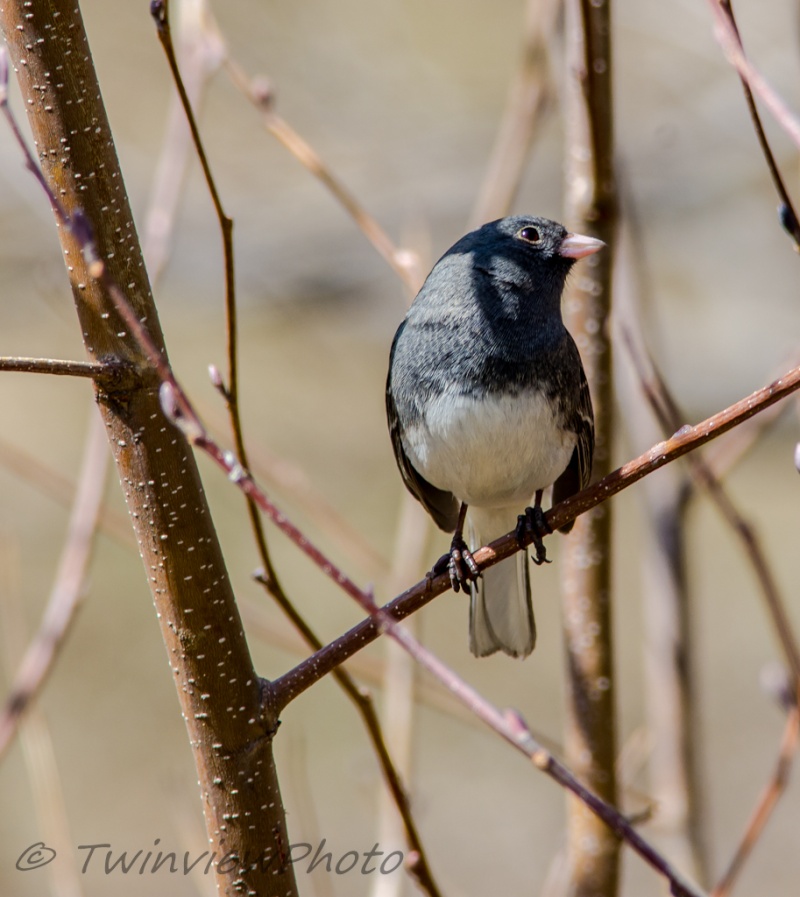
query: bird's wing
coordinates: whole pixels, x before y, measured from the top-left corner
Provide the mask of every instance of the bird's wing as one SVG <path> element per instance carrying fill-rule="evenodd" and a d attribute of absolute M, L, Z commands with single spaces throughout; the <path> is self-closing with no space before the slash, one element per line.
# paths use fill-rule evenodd
<path fill-rule="evenodd" d="M 590 392 L 582 364 L 580 364 L 580 373 L 578 399 L 566 422 L 566 427 L 577 435 L 577 442 L 570 461 L 566 469 L 554 483 L 552 501 L 553 505 L 568 498 L 588 485 L 591 475 L 594 446 L 594 418 Z M 561 528 L 561 532 L 569 532 L 572 528 L 574 521 Z"/>
<path fill-rule="evenodd" d="M 454 495 L 448 491 L 438 489 L 432 485 L 414 468 L 403 449 L 398 415 L 389 379 L 386 391 L 386 406 L 391 440 L 397 463 L 406 487 L 423 506 L 442 530 L 451 533 L 456 530 L 460 505 Z"/>

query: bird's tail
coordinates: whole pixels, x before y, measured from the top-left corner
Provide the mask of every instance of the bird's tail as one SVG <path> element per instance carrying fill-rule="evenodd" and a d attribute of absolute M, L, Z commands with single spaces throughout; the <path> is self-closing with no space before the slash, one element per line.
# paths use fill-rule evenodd
<path fill-rule="evenodd" d="M 480 580 L 471 586 L 470 629 L 470 650 L 477 657 L 486 656 L 500 650 L 513 657 L 525 657 L 531 653 L 535 645 L 536 631 L 531 598 L 528 554 L 522 551 L 484 571 Z M 509 509 L 477 509 L 470 506 L 469 513 L 470 546 L 473 550 L 515 528 L 518 514 Z"/>

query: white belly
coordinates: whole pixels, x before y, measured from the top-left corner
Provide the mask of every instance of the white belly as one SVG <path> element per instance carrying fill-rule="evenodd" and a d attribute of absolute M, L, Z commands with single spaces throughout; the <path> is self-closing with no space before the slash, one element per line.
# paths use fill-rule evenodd
<path fill-rule="evenodd" d="M 576 443 L 576 435 L 559 429 L 543 395 L 531 391 L 523 392 L 514 397 L 493 396 L 482 400 L 460 395 L 453 391 L 429 403 L 423 420 L 406 431 L 403 436 L 404 449 L 414 467 L 434 486 L 452 492 L 459 501 L 480 507 L 501 507 L 518 504 L 521 508 L 528 504 L 536 491 L 548 487 L 567 467 Z"/>

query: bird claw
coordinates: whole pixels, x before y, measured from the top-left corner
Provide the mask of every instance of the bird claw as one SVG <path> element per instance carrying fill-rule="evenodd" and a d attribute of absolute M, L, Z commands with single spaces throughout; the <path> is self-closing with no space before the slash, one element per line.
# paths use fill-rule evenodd
<path fill-rule="evenodd" d="M 462 537 L 456 535 L 453 539 L 449 553 L 442 556 L 433 567 L 433 574 L 438 575 L 447 571 L 452 587 L 455 592 L 466 591 L 470 583 L 476 581 L 480 576 L 480 571 L 471 552 Z"/>
<path fill-rule="evenodd" d="M 545 535 L 552 534 L 553 530 L 548 524 L 541 506 L 536 505 L 525 509 L 525 513 L 519 516 L 515 534 L 521 548 L 526 548 L 526 535 L 531 535 L 531 543 L 535 549 L 536 555 L 531 558 L 537 566 L 551 562 L 547 557 L 543 539 Z"/>

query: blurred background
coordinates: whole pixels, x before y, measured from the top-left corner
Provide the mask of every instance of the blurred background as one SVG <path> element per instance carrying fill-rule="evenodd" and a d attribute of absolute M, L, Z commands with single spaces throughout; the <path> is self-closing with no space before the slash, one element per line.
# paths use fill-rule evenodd
<path fill-rule="evenodd" d="M 200 118 L 206 147 L 234 231 L 241 324 L 241 404 L 255 468 L 285 512 L 358 581 L 386 598 L 403 492 L 385 426 L 384 387 L 390 341 L 410 296 L 326 189 L 263 129 L 259 115 L 222 72 L 210 82 Z M 640 279 L 621 273 L 619 287 L 639 299 L 650 346 L 691 423 L 767 384 L 798 352 L 798 260 L 775 215 L 776 201 L 734 72 L 715 43 L 710 12 L 703 2 L 618 2 L 614 4 L 616 113 L 620 181 L 631 213 L 621 236 Z M 231 54 L 248 73 L 268 78 L 278 109 L 400 245 L 416 254 L 423 273 L 466 230 L 522 50 L 522 0 L 465 5 L 451 0 L 235 1 L 212 6 Z M 73 844 L 110 843 L 114 850 L 204 850 L 204 834 L 192 759 L 143 571 L 123 523 L 99 536 L 86 598 L 42 699 Z M 564 796 L 560 789 L 454 705 L 420 674 L 412 736 L 410 791 L 434 873 L 446 894 L 539 893 L 564 845 Z M 776 759 L 785 719 L 760 684 L 763 672 L 779 655 L 753 576 L 730 532 L 703 498 L 689 510 L 689 562 L 703 791 L 712 872 L 722 871 Z M 75 482 L 93 400 L 86 381 L 6 373 L 0 376 L 0 595 L 35 631 L 52 582 L 69 512 L 58 484 Z M 292 842 L 326 843 L 334 858 L 379 842 L 380 772 L 357 715 L 332 681 L 325 681 L 287 708 L 276 747 Z M 50 212 L 8 133 L 0 129 L 0 356 L 85 357 Z M 134 213 L 142 227 L 164 138 L 172 87 L 146 4 L 86 0 L 81 4 Z M 174 249 L 155 293 L 175 371 L 225 443 L 224 407 L 208 378 L 208 364 L 225 368 L 222 252 L 216 221 L 197 166 L 192 160 L 177 220 Z M 496 704 L 515 707 L 556 752 L 561 741 L 563 656 L 558 598 L 559 536 L 547 545 L 555 563 L 534 573 L 539 644 L 524 664 L 501 656 L 477 661 L 467 651 L 467 600 L 447 593 L 418 615 L 417 630 L 424 642 Z M 642 485 L 616 498 L 615 618 L 620 745 L 630 748 L 623 805 L 632 812 L 647 806 L 648 780 L 640 771 L 648 752 L 644 687 Z M 794 622 L 799 623 L 797 415 L 789 408 L 728 477 L 731 493 L 758 529 Z M 199 461 L 261 676 L 278 677 L 304 656 L 286 622 L 251 578 L 258 561 L 239 493 L 201 457 Z M 59 864 L 22 874 L 13 865 L 25 846 L 47 838 L 35 808 L 26 758 L 18 740 L 0 766 L 0 889 L 21 895 L 44 894 Z M 800 109 L 797 5 L 741 1 L 736 8 L 747 52 L 791 106 Z M 741 893 L 793 893 L 800 873 L 798 786 L 791 784 L 739 882 Z M 275 530 L 267 530 L 285 588 L 324 640 L 335 638 L 362 615 Z M 556 100 L 539 124 L 515 211 L 561 217 L 562 125 Z M 94 863 L 79 879 L 85 895 L 213 894 L 210 876 L 106 874 Z M 360 874 L 326 875 L 322 869 L 298 876 L 303 894 L 366 895 L 375 882 Z M 662 894 L 662 881 L 625 849 L 623 894 Z M 766 126 L 791 191 L 797 184 L 797 151 L 770 119 Z M 632 389 L 620 386 L 618 462 L 648 446 L 627 433 Z M 354 671 L 371 684 L 385 662 L 385 645 L 365 650 Z M 3 614 L 5 676 L 22 643 Z M 106 500 L 111 514 L 125 515 L 112 472 Z M 446 537 L 431 533 L 426 564 L 446 550 Z M 658 813 L 642 831 L 659 844 Z M 554 42 L 553 74 L 563 78 L 561 53 Z M 408 569 L 399 584 L 413 584 L 423 570 Z M 404 844 L 381 841 L 386 853 Z"/>

